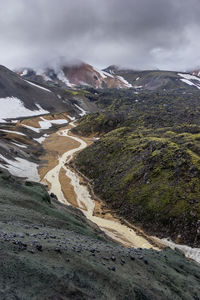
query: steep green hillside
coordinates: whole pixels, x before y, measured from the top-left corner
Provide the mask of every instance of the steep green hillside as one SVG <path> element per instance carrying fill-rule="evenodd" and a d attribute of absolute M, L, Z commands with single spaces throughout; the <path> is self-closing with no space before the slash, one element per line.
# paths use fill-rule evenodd
<path fill-rule="evenodd" d="M 161 236 L 170 236 L 175 240 L 195 246 L 200 246 L 199 224 L 200 216 L 200 114 L 200 99 L 198 94 L 144 94 L 134 95 L 121 91 L 113 97 L 109 91 L 104 97 L 100 95 L 97 101 L 107 111 L 84 117 L 74 131 L 84 134 L 96 133 L 100 134 L 109 132 L 77 156 L 75 163 L 82 172 L 94 180 L 94 189 L 111 207 L 117 210 L 119 214 L 135 224 L 139 224 L 148 231 L 153 234 L 157 233 Z M 134 102 L 137 96 L 138 101 Z"/>

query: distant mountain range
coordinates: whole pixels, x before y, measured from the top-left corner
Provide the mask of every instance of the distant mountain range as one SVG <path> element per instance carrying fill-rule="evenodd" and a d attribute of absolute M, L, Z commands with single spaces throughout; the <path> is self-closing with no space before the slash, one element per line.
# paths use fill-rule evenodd
<path fill-rule="evenodd" d="M 0 88 L 1 114 L 1 123 L 5 117 L 10 118 L 30 116 L 49 112 L 52 113 L 66 111 L 78 116 L 80 112 L 77 105 L 88 112 L 92 112 L 96 111 L 95 103 L 91 102 L 88 92 L 83 93 L 83 90 L 91 92 L 91 88 L 94 89 L 93 93 L 98 90 L 109 88 L 126 89 L 130 89 L 135 93 L 139 93 L 143 91 L 157 91 L 167 93 L 167 92 L 190 93 L 197 93 L 200 88 L 200 71 L 197 69 L 189 73 L 170 71 L 153 70 L 141 71 L 136 70 L 122 69 L 116 66 L 112 65 L 102 71 L 86 63 L 79 63 L 79 64 L 68 66 L 62 66 L 54 68 L 35 69 L 29 68 L 22 68 L 14 72 L 0 65 Z"/>
<path fill-rule="evenodd" d="M 24 68 L 17 70 L 17 73 L 24 78 L 25 78 L 39 82 L 43 82 L 43 83 L 47 82 L 54 85 L 62 87 L 70 87 L 72 88 L 78 86 L 91 86 L 95 88 L 128 88 L 133 86 L 123 78 L 117 75 L 118 74 L 114 75 L 105 71 L 100 70 L 88 64 L 84 63 L 80 63 L 79 65 L 66 66 L 62 66 L 58 68 L 50 68 L 38 69 L 38 70 L 30 68 Z"/>
<path fill-rule="evenodd" d="M 102 71 L 86 63 L 81 63 L 68 66 L 64 65 L 56 68 L 51 67 L 42 69 L 26 68 L 22 68 L 15 71 L 24 79 L 35 81 L 42 84 L 47 84 L 51 86 L 61 87 L 64 88 L 91 87 L 98 89 L 109 88 L 132 88 L 137 90 L 171 90 L 178 91 L 182 90 L 200 89 L 200 77 L 199 79 L 200 71 L 198 70 L 186 73 L 182 72 L 155 70 L 148 70 L 142 71 L 118 68 L 118 66 L 112 65 Z"/>

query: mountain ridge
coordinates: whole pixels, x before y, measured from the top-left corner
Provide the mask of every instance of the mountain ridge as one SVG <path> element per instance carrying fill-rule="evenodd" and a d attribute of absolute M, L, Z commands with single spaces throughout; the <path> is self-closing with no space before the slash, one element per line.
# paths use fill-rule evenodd
<path fill-rule="evenodd" d="M 55 68 L 48 67 L 43 69 L 23 68 L 16 71 L 20 76 L 38 81 L 42 80 L 44 82 L 56 82 L 57 85 L 64 86 L 72 88 L 78 86 L 91 86 L 95 88 L 124 88 L 131 87 L 131 85 L 123 79 L 118 77 L 119 76 L 114 76 L 104 71 L 98 69 L 86 63 L 82 63 L 77 64 L 68 66 L 67 65 L 63 65 L 59 67 Z"/>

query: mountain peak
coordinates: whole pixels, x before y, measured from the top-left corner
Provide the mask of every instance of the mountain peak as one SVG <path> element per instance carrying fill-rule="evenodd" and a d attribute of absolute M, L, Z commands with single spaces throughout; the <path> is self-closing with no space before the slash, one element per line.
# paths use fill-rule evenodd
<path fill-rule="evenodd" d="M 23 68 L 17 71 L 18 75 L 22 76 L 28 79 L 44 83 L 45 82 L 51 82 L 51 84 L 55 84 L 61 86 L 73 87 L 76 86 L 90 86 L 96 88 L 127 88 L 131 87 L 130 83 L 125 80 L 125 79 L 110 72 L 106 72 L 105 70 L 101 70 L 87 63 L 81 61 L 77 61 L 73 64 L 64 63 L 61 65 L 54 67 L 49 67 L 41 69 Z M 117 72 L 117 67 L 115 69 Z"/>

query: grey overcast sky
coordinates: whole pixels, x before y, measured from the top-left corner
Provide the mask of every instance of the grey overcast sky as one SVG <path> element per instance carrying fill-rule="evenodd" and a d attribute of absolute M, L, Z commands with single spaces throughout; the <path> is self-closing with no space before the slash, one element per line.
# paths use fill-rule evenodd
<path fill-rule="evenodd" d="M 64 61 L 70 62 L 76 58 L 102 68 L 114 64 L 135 69 L 148 69 L 153 68 L 177 70 L 184 70 L 200 66 L 200 0 L 0 0 L 0 63 L 10 68 L 17 68 L 23 66 L 30 66 L 37 67 L 48 63 L 55 62 L 61 57 Z"/>

